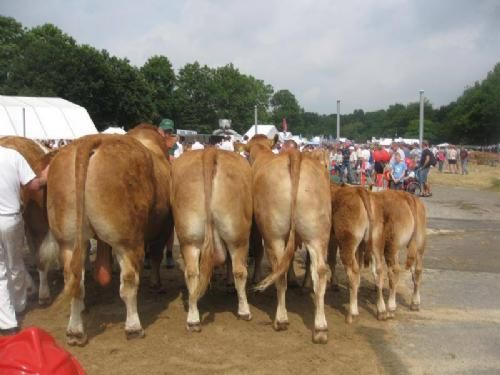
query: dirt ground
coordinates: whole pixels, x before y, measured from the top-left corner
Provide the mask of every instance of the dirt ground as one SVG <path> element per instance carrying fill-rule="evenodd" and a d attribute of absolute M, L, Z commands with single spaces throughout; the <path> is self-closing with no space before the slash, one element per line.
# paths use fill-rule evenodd
<path fill-rule="evenodd" d="M 411 278 L 407 271 L 400 286 L 396 319 L 381 323 L 375 319 L 375 290 L 368 272 L 363 272 L 360 294 L 360 316 L 353 324 L 347 325 L 344 320 L 348 297 L 344 270 L 337 266 L 341 284 L 340 291 L 328 291 L 326 297 L 326 314 L 329 327 L 329 342 L 325 345 L 314 345 L 311 340 L 314 305 L 309 292 L 294 287 L 287 291 L 287 303 L 290 325 L 288 331 L 274 332 L 271 325 L 276 305 L 274 287 L 263 293 L 249 293 L 249 300 L 254 320 L 247 322 L 236 318 L 237 301 L 236 294 L 226 287 L 222 272 L 218 273 L 212 287 L 199 304 L 202 317 L 202 333 L 188 333 L 185 328 L 187 295 L 181 269 L 162 269 L 162 280 L 167 290 L 164 295 L 148 289 L 149 270 L 142 273 L 138 307 L 146 338 L 127 341 L 124 332 L 125 307 L 118 295 L 117 274 L 111 287 L 101 289 L 88 276 L 85 319 L 90 341 L 86 347 L 67 347 L 65 343 L 65 329 L 68 319 L 68 306 L 53 305 L 42 309 L 34 303 L 22 321 L 23 326 L 37 325 L 48 331 L 79 360 L 89 374 L 200 374 L 213 373 L 306 374 L 313 373 L 370 374 L 498 373 L 500 369 L 498 350 L 500 346 L 500 299 L 490 297 L 498 293 L 497 286 L 500 281 L 500 260 L 498 248 L 500 194 L 460 189 L 450 193 L 450 188 L 435 187 L 433 198 L 426 200 L 430 215 L 428 245 L 422 293 L 422 310 L 418 312 L 409 311 L 408 300 L 410 296 Z M 62 282 L 60 274 L 55 272 L 50 275 L 52 292 L 60 290 Z M 302 257 L 297 254 L 295 268 L 300 279 L 303 272 Z"/>

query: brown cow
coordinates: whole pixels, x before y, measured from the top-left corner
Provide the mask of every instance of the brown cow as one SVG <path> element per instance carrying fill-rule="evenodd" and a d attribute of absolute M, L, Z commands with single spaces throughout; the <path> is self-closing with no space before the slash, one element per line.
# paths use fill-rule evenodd
<path fill-rule="evenodd" d="M 327 324 L 324 312 L 324 295 L 329 272 L 326 262 L 327 250 L 331 220 L 331 204 L 324 204 L 330 200 L 329 183 L 326 171 L 317 161 L 307 158 L 302 158 L 301 153 L 296 150 L 291 150 L 276 156 L 270 151 L 273 143 L 264 136 L 256 135 L 247 146 L 252 164 L 253 176 L 254 212 L 259 230 L 263 237 L 267 256 L 272 266 L 272 273 L 263 280 L 256 288 L 262 291 L 274 282 L 277 288 L 278 302 L 276 316 L 272 327 L 277 330 L 284 330 L 289 325 L 285 303 L 286 284 L 286 274 L 295 251 L 295 237 L 297 233 L 306 247 L 312 259 L 311 268 L 315 297 L 315 317 L 313 341 L 319 343 L 327 343 Z"/>
<path fill-rule="evenodd" d="M 236 153 L 209 148 L 182 154 L 172 165 L 172 208 L 175 220 L 175 226 L 185 265 L 185 278 L 189 293 L 189 310 L 187 318 L 187 330 L 200 332 L 201 328 L 200 319 L 197 303 L 207 288 L 214 265 L 223 264 L 227 250 L 231 257 L 234 280 L 238 296 L 238 316 L 246 321 L 251 319 L 245 288 L 247 276 L 246 264 L 252 218 L 251 170 L 248 162 Z"/>
<path fill-rule="evenodd" d="M 70 318 L 66 334 L 69 345 L 84 345 L 87 341 L 81 314 L 84 307 L 84 273 L 83 266 L 86 253 L 86 244 L 91 237 L 99 238 L 100 243 L 112 248 L 120 265 L 120 295 L 126 305 L 127 313 L 125 327 L 127 338 L 143 337 L 144 333 L 137 311 L 137 293 L 139 282 L 139 273 L 143 263 L 145 242 L 167 238 L 170 210 L 170 166 L 165 157 L 167 150 L 161 137 L 153 126 L 144 125 L 129 135 L 93 135 L 82 137 L 59 151 L 52 161 L 48 179 L 47 196 L 47 205 L 50 228 L 60 247 L 64 266 L 65 284 L 65 295 L 72 296 Z M 153 152 L 134 138 L 148 138 Z"/>
<path fill-rule="evenodd" d="M 339 215 L 344 212 L 343 218 L 339 218 L 339 222 L 344 223 L 339 232 L 343 234 L 339 237 L 338 230 L 332 227 L 332 237 L 329 256 L 331 268 L 335 267 L 337 244 L 340 250 L 340 255 L 348 276 L 350 291 L 350 306 L 346 321 L 351 323 L 354 316 L 358 315 L 357 302 L 357 295 L 360 279 L 359 269 L 362 262 L 368 265 L 371 260 L 373 274 L 377 288 L 377 317 L 381 320 L 394 317 L 396 306 L 396 291 L 400 273 L 399 254 L 403 249 L 407 249 L 407 256 L 406 267 L 410 268 L 415 264 L 412 272 L 414 283 L 414 292 L 412 298 L 412 309 L 417 310 L 420 303 L 420 287 L 422 268 L 423 254 L 425 247 L 425 231 L 426 225 L 425 208 L 419 199 L 407 193 L 390 190 L 371 194 L 362 188 L 346 187 L 331 189 L 338 193 L 332 194 L 332 204 L 336 210 L 333 217 L 334 224 Z M 386 312 L 386 306 L 383 295 L 384 278 L 383 259 L 385 259 L 388 269 L 390 293 Z M 369 217 L 369 236 L 360 240 L 360 229 L 366 230 L 366 216 Z M 359 202 L 355 204 L 352 197 L 357 195 L 363 198 L 364 210 Z M 366 196 L 369 202 L 369 210 L 366 210 Z M 359 240 L 358 246 L 353 245 Z"/>
<path fill-rule="evenodd" d="M 39 287 L 38 300 L 41 305 L 47 304 L 50 300 L 50 291 L 47 278 L 47 274 L 50 268 L 57 267 L 58 263 L 59 251 L 57 244 L 50 232 L 46 212 L 45 189 L 35 191 L 24 188 L 22 190 L 23 214 L 23 218 L 25 226 L 26 238 L 31 252 L 35 255 L 39 276 Z M 23 137 L 10 136 L 0 138 L 0 145 L 9 148 L 17 150 L 27 161 L 33 170 L 38 175 L 44 169 L 49 162 L 54 153 L 46 154 L 38 144 L 31 140 Z"/>

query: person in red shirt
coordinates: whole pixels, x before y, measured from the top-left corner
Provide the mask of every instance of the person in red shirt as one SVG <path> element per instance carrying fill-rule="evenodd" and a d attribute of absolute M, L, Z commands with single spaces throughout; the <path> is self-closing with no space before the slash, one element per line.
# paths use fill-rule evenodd
<path fill-rule="evenodd" d="M 385 165 L 390 161 L 390 153 L 386 150 L 379 143 L 373 153 L 374 164 L 375 178 L 375 186 L 379 189 L 383 188 L 383 176 Z"/>

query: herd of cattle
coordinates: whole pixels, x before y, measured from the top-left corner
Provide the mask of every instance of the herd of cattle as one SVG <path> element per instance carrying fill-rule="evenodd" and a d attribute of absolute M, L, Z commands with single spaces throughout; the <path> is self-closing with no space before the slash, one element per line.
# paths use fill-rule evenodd
<path fill-rule="evenodd" d="M 263 290 L 274 283 L 277 290 L 277 308 L 273 328 L 284 331 L 288 325 L 285 297 L 287 286 L 287 272 L 300 243 L 308 250 L 308 264 L 306 278 L 313 286 L 315 311 L 313 342 L 327 343 L 327 322 L 324 310 L 324 297 L 328 282 L 335 283 L 334 271 L 338 250 L 349 280 L 350 302 L 346 319 L 349 323 L 358 314 L 357 297 L 360 280 L 360 266 L 371 264 L 378 292 L 377 311 L 380 321 L 394 316 L 396 308 L 396 293 L 400 272 L 399 256 L 406 248 L 406 268 L 412 270 L 414 286 L 411 308 L 418 310 L 426 225 L 425 208 L 419 199 L 404 192 L 392 191 L 373 193 L 362 188 L 332 185 L 320 153 L 302 153 L 294 149 L 275 156 L 272 151 L 273 141 L 257 134 L 246 146 L 250 163 L 238 154 L 213 148 L 185 153 L 170 164 L 165 141 L 152 125 L 141 124 L 124 135 L 93 135 L 83 137 L 48 155 L 33 141 L 20 137 L 0 137 L 0 145 L 17 149 L 38 174 L 50 162 L 47 187 L 41 192 L 23 190 L 24 219 L 29 246 L 36 255 L 40 279 L 39 302 L 46 303 L 51 299 L 46 274 L 59 261 L 64 270 L 65 289 L 63 295 L 72 301 L 66 336 L 70 345 L 86 345 L 87 339 L 83 323 L 85 263 L 89 240 L 95 238 L 98 244 L 94 270 L 95 277 L 103 286 L 111 281 L 112 253 L 120 266 L 120 295 L 126 306 L 126 338 L 145 336 L 137 310 L 137 292 L 146 249 L 150 251 L 152 284 L 160 286 L 159 270 L 165 244 L 175 228 L 184 262 L 184 274 L 189 293 L 188 330 L 201 331 L 200 316 L 197 303 L 208 287 L 214 266 L 223 265 L 228 254 L 238 298 L 238 316 L 245 321 L 252 318 L 246 294 L 248 248 L 252 240 L 256 267 L 253 280 L 258 282 L 255 289 Z M 387 308 L 383 297 L 384 263 L 387 267 L 390 291 Z M 261 280 L 260 267 L 265 252 L 273 271 Z"/>

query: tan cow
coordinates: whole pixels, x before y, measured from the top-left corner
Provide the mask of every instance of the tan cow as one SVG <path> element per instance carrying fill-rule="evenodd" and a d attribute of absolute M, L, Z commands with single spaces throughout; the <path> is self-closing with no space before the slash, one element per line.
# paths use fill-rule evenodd
<path fill-rule="evenodd" d="M 31 251 L 35 255 L 39 276 L 39 287 L 38 300 L 41 305 L 49 303 L 50 299 L 50 291 L 47 276 L 49 269 L 57 267 L 59 255 L 59 249 L 49 230 L 46 211 L 45 188 L 39 191 L 34 191 L 23 187 L 22 191 L 23 213 L 23 217 L 28 245 Z M 46 154 L 37 143 L 27 138 L 14 136 L 0 137 L 0 145 L 5 147 L 14 149 L 22 154 L 37 175 L 46 167 L 54 153 Z"/>
<path fill-rule="evenodd" d="M 425 247 L 425 231 L 426 225 L 425 208 L 418 198 L 405 192 L 400 192 L 391 190 L 375 193 L 371 193 L 362 188 L 346 187 L 338 188 L 332 188 L 332 204 L 334 211 L 332 234 L 329 258 L 331 267 L 335 268 L 336 254 L 338 245 L 342 262 L 346 268 L 350 290 L 350 305 L 346 321 L 350 323 L 354 316 L 358 315 L 357 296 L 360 280 L 360 267 L 363 261 L 367 264 L 372 263 L 372 271 L 377 287 L 377 317 L 381 320 L 394 317 L 396 306 L 396 292 L 400 274 L 399 255 L 403 249 L 407 249 L 406 269 L 411 268 L 414 282 L 414 290 L 412 298 L 412 309 L 417 311 L 420 304 L 420 286 L 423 263 L 423 254 Z M 387 308 L 383 298 L 384 275 L 383 260 L 387 263 L 390 291 Z M 363 207 L 358 199 L 356 204 L 353 196 L 363 197 Z M 336 229 L 337 220 L 343 229 Z M 366 209 L 366 197 L 369 202 L 369 210 Z M 369 227 L 369 236 L 365 234 Z"/>
<path fill-rule="evenodd" d="M 263 237 L 265 250 L 272 267 L 272 273 L 257 286 L 257 290 L 262 290 L 275 283 L 277 290 L 278 303 L 276 315 L 273 325 L 275 330 L 285 330 L 289 324 L 285 304 L 286 284 L 286 274 L 295 251 L 295 235 L 299 235 L 311 257 L 311 271 L 314 289 L 315 317 L 313 341 L 319 343 L 327 343 L 327 324 L 324 312 L 324 295 L 329 272 L 326 260 L 331 220 L 331 212 L 329 182 L 326 171 L 317 161 L 307 158 L 302 158 L 301 153 L 296 150 L 291 150 L 275 156 L 271 150 L 273 143 L 264 136 L 256 135 L 247 145 L 253 172 L 254 214 L 259 230 Z"/>
<path fill-rule="evenodd" d="M 162 139 L 153 126 L 143 125 L 129 135 L 93 135 L 82 137 L 59 151 L 52 161 L 48 177 L 47 196 L 47 208 L 50 227 L 60 247 L 64 266 L 65 284 L 65 295 L 72 297 L 70 317 L 66 335 L 69 345 L 84 345 L 87 341 L 81 314 L 84 307 L 84 262 L 86 255 L 86 244 L 91 237 L 97 238 L 100 243 L 112 248 L 120 265 L 120 295 L 127 309 L 125 328 L 127 338 L 143 337 L 144 333 L 137 311 L 137 293 L 139 282 L 139 273 L 143 263 L 145 242 L 167 238 L 170 210 L 170 166 L 165 156 L 167 151 Z M 153 152 L 136 139 L 144 137 L 148 139 Z M 106 267 L 100 271 L 110 273 Z"/>
<path fill-rule="evenodd" d="M 245 289 L 247 274 L 246 265 L 252 216 L 251 171 L 248 162 L 236 153 L 209 148 L 182 154 L 172 165 L 172 208 L 174 216 L 176 232 L 178 237 L 185 266 L 184 274 L 189 293 L 189 310 L 187 318 L 187 330 L 200 332 L 201 328 L 200 318 L 197 303 L 209 284 L 213 266 L 223 264 L 227 250 L 231 258 L 234 279 L 238 297 L 238 315 L 241 319 L 250 320 L 251 316 Z"/>

